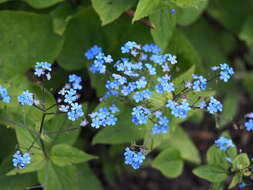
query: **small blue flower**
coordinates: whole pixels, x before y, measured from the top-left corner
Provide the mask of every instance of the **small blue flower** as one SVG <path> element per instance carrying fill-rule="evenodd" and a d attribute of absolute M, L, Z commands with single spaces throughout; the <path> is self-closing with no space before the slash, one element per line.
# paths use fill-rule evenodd
<path fill-rule="evenodd" d="M 84 114 L 84 113 L 82 109 L 82 105 L 80 105 L 77 103 L 72 103 L 71 106 L 70 111 L 68 111 L 67 116 L 68 114 L 68 119 L 72 121 L 74 121 L 83 116 Z"/>
<path fill-rule="evenodd" d="M 124 44 L 121 48 L 121 52 L 124 54 L 129 53 L 133 50 L 136 49 L 140 49 L 140 47 L 137 43 L 132 41 L 128 41 L 128 42 Z"/>
<path fill-rule="evenodd" d="M 146 53 L 160 54 L 160 49 L 157 45 L 150 43 L 152 44 L 147 44 L 142 47 L 142 50 Z"/>
<path fill-rule="evenodd" d="M 92 120 L 91 125 L 92 127 L 97 128 L 108 126 L 112 126 L 116 125 L 117 120 L 118 120 L 116 116 L 115 118 L 115 114 L 119 112 L 120 111 L 117 106 L 113 104 L 113 105 L 109 107 L 110 108 L 104 107 L 100 108 L 97 112 L 94 112 L 90 114 L 89 115 Z"/>
<path fill-rule="evenodd" d="M 248 112 L 245 116 L 245 117 L 253 119 L 253 112 L 249 113 Z"/>
<path fill-rule="evenodd" d="M 66 90 L 66 92 L 64 96 L 64 102 L 70 104 L 78 100 L 79 96 L 77 95 L 77 91 L 71 88 L 71 89 Z"/>
<path fill-rule="evenodd" d="M 124 154 L 125 164 L 130 165 L 134 168 L 132 169 L 136 169 L 140 168 L 141 165 L 145 159 L 145 155 L 140 151 L 141 152 L 136 152 L 129 149 L 131 148 L 127 147 L 125 150 Z"/>
<path fill-rule="evenodd" d="M 82 78 L 80 76 L 73 74 L 72 74 L 67 77 L 69 77 L 69 81 L 72 85 L 72 88 L 75 90 L 82 90 L 82 87 L 80 83 L 82 82 Z"/>
<path fill-rule="evenodd" d="M 145 89 L 145 90 L 137 92 L 133 95 L 133 99 L 134 99 L 136 103 L 138 103 L 146 99 L 149 99 L 151 97 L 152 93 L 147 89 Z"/>
<path fill-rule="evenodd" d="M 161 93 L 159 94 L 163 94 L 165 92 L 171 92 L 175 90 L 174 85 L 172 82 L 169 82 L 170 78 L 170 76 L 166 75 L 162 77 L 160 77 L 156 80 L 160 83 L 159 84 L 155 86 L 156 92 Z"/>
<path fill-rule="evenodd" d="M 176 10 L 174 9 L 170 9 L 170 13 L 173 14 L 177 13 L 176 12 Z"/>
<path fill-rule="evenodd" d="M 192 84 L 192 89 L 196 91 L 202 91 L 206 89 L 207 79 L 200 75 L 193 74 L 192 77 L 194 79 L 195 79 Z"/>
<path fill-rule="evenodd" d="M 13 161 L 13 166 L 17 168 L 22 169 L 27 167 L 27 164 L 30 164 L 31 162 L 30 154 L 28 153 L 23 154 L 19 151 L 17 151 L 13 156 L 12 163 Z"/>
<path fill-rule="evenodd" d="M 221 70 L 220 71 L 220 77 L 219 75 L 220 80 L 224 80 L 222 81 L 227 82 L 231 77 L 234 73 L 233 69 L 231 66 L 230 68 L 228 64 L 220 64 L 219 66 L 215 66 L 210 69 L 213 71 Z"/>
<path fill-rule="evenodd" d="M 31 93 L 27 90 L 25 91 L 20 95 L 18 96 L 18 100 L 21 105 L 25 105 L 32 106 L 33 104 L 34 99 L 33 98 L 33 94 Z"/>
<path fill-rule="evenodd" d="M 243 188 L 247 186 L 246 185 L 245 183 L 240 183 L 239 186 L 239 188 Z"/>
<path fill-rule="evenodd" d="M 232 141 L 231 139 L 223 137 L 222 135 L 219 139 L 215 140 L 215 143 L 217 147 L 221 150 L 225 151 L 230 147 L 235 147 L 235 146 Z"/>
<path fill-rule="evenodd" d="M 172 100 L 169 100 L 166 105 L 166 107 L 170 108 L 171 110 L 171 114 L 178 118 L 182 118 L 182 119 L 187 117 L 188 111 L 192 109 L 190 108 L 189 104 L 186 99 L 183 99 L 181 103 L 182 104 L 179 104 L 176 102 Z"/>
<path fill-rule="evenodd" d="M 149 116 L 151 113 L 151 111 L 149 109 L 142 106 L 136 106 L 138 107 L 134 107 L 132 111 L 132 122 L 136 125 L 146 124 Z"/>
<path fill-rule="evenodd" d="M 137 88 L 136 82 L 129 82 L 128 85 L 124 85 L 122 88 L 121 93 L 125 96 L 127 96 L 136 90 Z"/>
<path fill-rule="evenodd" d="M 156 111 L 154 114 L 158 121 L 159 122 L 155 123 L 152 129 L 152 134 L 157 134 L 164 133 L 164 134 L 168 132 L 169 128 L 169 121 L 167 117 L 163 116 L 162 117 L 162 112 L 160 111 Z"/>
<path fill-rule="evenodd" d="M 86 51 L 85 55 L 88 60 L 91 60 L 95 58 L 95 56 L 102 52 L 102 48 L 96 45 L 94 45 L 94 46 L 87 51 Z"/>
<path fill-rule="evenodd" d="M 147 68 L 150 75 L 154 75 L 158 72 L 156 72 L 156 68 L 154 67 L 150 64 L 145 64 L 146 68 Z"/>
<path fill-rule="evenodd" d="M 247 131 L 253 131 L 253 119 L 250 119 L 244 123 L 244 127 L 245 126 Z"/>
<path fill-rule="evenodd" d="M 51 79 L 51 75 L 50 72 L 52 71 L 51 67 L 52 65 L 50 63 L 46 62 L 37 62 L 35 66 L 35 70 L 34 74 L 39 77 L 44 76 L 46 76 L 47 80 L 50 80 Z"/>
<path fill-rule="evenodd" d="M 168 53 L 168 57 L 167 60 L 173 65 L 177 63 L 177 59 L 176 61 L 177 57 L 175 55 L 169 54 Z"/>
<path fill-rule="evenodd" d="M 207 109 L 210 114 L 215 114 L 213 113 L 221 112 L 223 108 L 223 105 L 217 100 L 212 96 L 208 105 Z"/>
<path fill-rule="evenodd" d="M 7 89 L 0 85 L 0 95 L 1 97 L 3 102 L 5 103 L 9 103 L 11 98 L 10 97 L 8 94 L 8 93 Z"/>
<path fill-rule="evenodd" d="M 204 109 L 207 105 L 206 106 L 206 102 L 202 101 L 203 102 L 199 102 L 198 106 L 200 109 Z"/>
<path fill-rule="evenodd" d="M 138 89 L 145 88 L 147 84 L 147 81 L 145 77 L 142 77 L 136 81 L 136 88 Z"/>

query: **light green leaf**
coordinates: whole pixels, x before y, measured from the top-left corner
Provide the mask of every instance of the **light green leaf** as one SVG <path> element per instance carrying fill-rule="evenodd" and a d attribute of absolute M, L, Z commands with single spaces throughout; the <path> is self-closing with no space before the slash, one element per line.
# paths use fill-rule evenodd
<path fill-rule="evenodd" d="M 243 169 L 247 168 L 250 164 L 250 161 L 248 155 L 245 153 L 241 153 L 243 154 L 238 154 L 240 155 L 236 156 L 232 163 L 234 169 Z"/>
<path fill-rule="evenodd" d="M 161 3 L 160 0 L 139 0 L 134 16 L 132 21 L 134 22 L 135 21 L 147 16 L 151 14 L 159 8 L 161 7 Z"/>
<path fill-rule="evenodd" d="M 199 4 L 204 1 L 206 0 L 171 0 L 171 2 L 176 4 L 177 6 L 185 8 L 188 7 L 196 7 L 200 6 Z"/>
<path fill-rule="evenodd" d="M 135 4 L 136 0 L 102 0 L 104 1 L 96 0 L 92 0 L 92 4 L 95 10 L 98 14 L 99 15 L 102 22 L 102 25 L 105 25 L 113 21 L 119 17 L 122 13 L 130 8 Z"/>
<path fill-rule="evenodd" d="M 230 189 L 234 187 L 238 184 L 242 182 L 243 176 L 243 174 L 239 172 L 237 173 L 233 176 L 233 177 L 231 182 L 229 186 L 229 190 Z"/>
<path fill-rule="evenodd" d="M 48 161 L 43 169 L 38 172 L 38 176 L 39 182 L 43 185 L 43 189 L 46 190 L 78 190 L 78 180 L 75 166 L 73 166 L 59 167 Z"/>
<path fill-rule="evenodd" d="M 57 56 L 61 48 L 62 44 L 62 38 L 55 34 L 52 29 L 51 21 L 49 16 L 32 13 L 17 11 L 1 11 L 0 14 L 1 19 L 0 24 L 0 29 L 1 43 L 0 47 L 2 50 L 0 53 L 0 61 L 1 73 L 3 73 L 2 77 L 9 79 L 9 76 L 14 76 L 18 73 L 22 73 L 26 71 L 33 66 L 36 62 L 41 61 L 46 61 L 52 63 Z"/>
<path fill-rule="evenodd" d="M 23 0 L 31 6 L 35 8 L 46 8 L 54 5 L 60 2 L 65 1 L 63 0 Z"/>
<path fill-rule="evenodd" d="M 150 30 L 155 43 L 161 48 L 162 52 L 166 49 L 168 45 L 173 32 L 176 24 L 176 17 L 169 12 L 167 7 L 159 10 L 150 15 L 150 19 L 151 21 L 155 26 L 155 28 Z"/>
<path fill-rule="evenodd" d="M 54 146 L 53 147 L 50 154 L 50 157 L 52 161 L 53 161 L 55 165 L 62 166 L 70 165 L 79 163 L 83 162 L 96 158 L 95 156 L 88 154 L 76 148 L 66 144 L 59 144 Z"/>
<path fill-rule="evenodd" d="M 159 149 L 164 149 L 168 147 L 171 147 L 179 151 L 181 155 L 182 158 L 188 161 L 195 163 L 200 163 L 200 158 L 198 150 L 190 138 L 184 130 L 179 126 L 177 126 L 172 136 L 169 138 L 159 146 Z"/>
<path fill-rule="evenodd" d="M 223 169 L 219 167 L 211 165 L 204 165 L 206 166 L 201 166 L 197 168 L 194 169 L 193 172 L 195 175 L 199 177 L 207 180 L 214 183 L 218 183 L 223 181 L 228 177 L 226 171 Z"/>
<path fill-rule="evenodd" d="M 182 173 L 183 169 L 183 160 L 182 160 L 179 152 L 178 151 L 171 148 L 168 148 L 163 151 L 154 159 L 151 166 L 161 171 L 163 174 L 164 175 L 171 178 L 175 178 L 179 176 Z"/>
<path fill-rule="evenodd" d="M 243 84 L 245 88 L 249 93 L 253 94 L 253 85 L 252 87 L 253 79 L 253 72 L 248 72 L 245 77 L 243 81 Z"/>
<path fill-rule="evenodd" d="M 211 187 L 211 190 L 224 190 L 224 185 L 221 183 L 213 183 Z"/>

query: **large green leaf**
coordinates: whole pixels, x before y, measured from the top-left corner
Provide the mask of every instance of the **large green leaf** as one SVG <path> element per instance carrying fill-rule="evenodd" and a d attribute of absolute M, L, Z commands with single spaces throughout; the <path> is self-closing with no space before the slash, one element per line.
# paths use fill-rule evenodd
<path fill-rule="evenodd" d="M 151 14 L 156 10 L 159 8 L 160 8 L 161 4 L 160 0 L 139 0 L 135 13 L 133 18 L 133 22 L 142 18 Z"/>
<path fill-rule="evenodd" d="M 63 0 L 34 0 L 36 1 L 32 0 L 23 0 L 31 6 L 35 8 L 44 8 L 52 6 L 62 1 L 65 1 Z"/>
<path fill-rule="evenodd" d="M 38 172 L 38 176 L 39 182 L 43 185 L 43 189 L 48 190 L 78 190 L 78 180 L 75 166 L 71 166 L 59 167 L 48 161 L 43 169 Z"/>
<path fill-rule="evenodd" d="M 167 47 L 168 45 L 173 32 L 176 24 L 176 17 L 168 12 L 168 8 L 167 7 L 157 11 L 150 15 L 150 19 L 155 26 L 155 28 L 150 30 L 155 43 L 160 47 L 163 52 Z"/>
<path fill-rule="evenodd" d="M 239 170 L 244 169 L 248 167 L 249 167 L 250 163 L 250 161 L 248 155 L 246 153 L 242 153 L 242 154 L 237 155 L 233 161 L 232 164 L 234 168 L 234 169 L 238 169 Z"/>
<path fill-rule="evenodd" d="M 66 144 L 59 144 L 54 146 L 53 147 L 50 154 L 50 157 L 52 161 L 53 161 L 55 165 L 62 166 L 70 165 L 79 163 L 83 162 L 96 158 L 95 156 L 88 154 L 76 148 Z"/>
<path fill-rule="evenodd" d="M 226 171 L 220 167 L 215 166 L 211 165 L 204 165 L 206 166 L 201 166 L 197 168 L 194 169 L 193 172 L 195 175 L 199 177 L 207 180 L 214 183 L 218 183 L 223 181 L 228 177 Z"/>
<path fill-rule="evenodd" d="M 252 14 L 248 16 L 244 24 L 243 25 L 239 35 L 240 38 L 246 42 L 248 46 L 252 46 L 253 44 L 253 14 Z"/>
<path fill-rule="evenodd" d="M 62 44 L 62 39 L 57 35 L 53 33 L 50 17 L 46 15 L 43 15 L 25 12 L 5 11 L 1 11 L 0 14 L 1 19 L 0 24 L 0 29 L 1 43 L 0 47 L 2 50 L 0 53 L 0 62 L 2 77 L 8 78 L 10 76 L 14 76 L 18 73 L 22 73 L 26 71 L 31 67 L 38 61 L 44 61 L 53 62 L 57 56 L 61 48 Z"/>
<path fill-rule="evenodd" d="M 182 158 L 188 161 L 195 163 L 200 163 L 200 158 L 198 150 L 191 140 L 187 134 L 181 127 L 177 126 L 174 131 L 173 135 L 160 145 L 159 149 L 164 149 L 168 147 L 172 147 L 180 152 Z"/>
<path fill-rule="evenodd" d="M 163 151 L 153 160 L 152 165 L 155 168 L 161 171 L 163 174 L 164 175 L 171 178 L 175 178 L 179 176 L 182 173 L 183 169 L 183 161 L 178 151 L 171 148 L 168 148 Z"/>
<path fill-rule="evenodd" d="M 132 7 L 136 0 L 102 0 L 104 1 L 96 0 L 92 0 L 92 4 L 95 10 L 98 14 L 99 15 L 102 22 L 102 25 L 105 25 L 113 21 L 119 17 L 122 13 Z"/>

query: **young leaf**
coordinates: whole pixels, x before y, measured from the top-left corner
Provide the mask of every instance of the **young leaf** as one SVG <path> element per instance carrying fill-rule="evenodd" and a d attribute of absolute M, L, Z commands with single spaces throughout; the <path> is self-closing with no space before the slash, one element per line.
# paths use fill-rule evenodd
<path fill-rule="evenodd" d="M 113 21 L 119 17 L 122 13 L 132 7 L 136 1 L 137 0 L 102 0 L 104 1 L 96 0 L 92 0 L 92 4 L 95 10 L 98 14 L 99 15 L 102 22 L 102 25 L 105 25 Z"/>
<path fill-rule="evenodd" d="M 241 153 L 243 154 L 238 154 L 240 155 L 236 156 L 232 163 L 233 167 L 236 169 L 242 169 L 246 168 L 250 165 L 250 161 L 248 155 L 245 153 Z"/>
<path fill-rule="evenodd" d="M 157 11 L 150 15 L 150 19 L 151 21 L 155 26 L 155 28 L 150 30 L 155 43 L 161 48 L 162 52 L 166 49 L 168 45 L 173 32 L 176 24 L 176 17 L 169 12 L 167 7 L 166 7 Z"/>
<path fill-rule="evenodd" d="M 228 177 L 226 171 L 222 168 L 217 166 L 211 165 L 204 165 L 206 166 L 201 166 L 197 168 L 194 169 L 193 172 L 195 175 L 199 177 L 207 180 L 214 183 L 218 183 L 223 181 Z"/>
<path fill-rule="evenodd" d="M 133 22 L 142 18 L 151 14 L 156 10 L 159 8 L 160 8 L 161 4 L 160 0 L 139 0 L 136 11 L 135 12 L 133 20 L 132 20 Z"/>
<path fill-rule="evenodd" d="M 163 151 L 154 159 L 151 166 L 161 171 L 163 174 L 164 175 L 171 178 L 175 178 L 179 176 L 182 173 L 183 169 L 183 165 L 184 163 L 180 155 L 180 154 L 177 150 L 170 148 L 168 148 Z"/>
<path fill-rule="evenodd" d="M 97 157 L 84 152 L 74 147 L 70 146 L 66 144 L 59 144 L 54 146 L 53 147 L 51 151 L 50 156 L 50 157 L 52 161 L 55 165 L 61 166 L 65 166 L 79 163 L 84 162 Z"/>
<path fill-rule="evenodd" d="M 229 190 L 230 189 L 234 187 L 238 184 L 241 183 L 243 176 L 243 174 L 239 172 L 237 173 L 233 176 L 233 177 L 231 182 L 229 186 Z"/>

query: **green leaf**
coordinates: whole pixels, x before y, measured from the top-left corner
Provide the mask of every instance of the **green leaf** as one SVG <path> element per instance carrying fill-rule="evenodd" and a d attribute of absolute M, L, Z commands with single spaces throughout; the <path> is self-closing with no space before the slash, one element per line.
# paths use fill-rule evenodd
<path fill-rule="evenodd" d="M 253 85 L 252 87 L 253 79 L 253 72 L 248 72 L 245 77 L 243 81 L 244 88 L 250 93 L 253 94 Z"/>
<path fill-rule="evenodd" d="M 198 7 L 201 2 L 206 1 L 204 0 L 171 0 L 171 2 L 176 4 L 178 6 L 183 8 L 188 7 Z"/>
<path fill-rule="evenodd" d="M 72 17 L 72 14 L 74 14 L 74 10 L 70 3 L 66 2 L 60 4 L 50 13 L 51 19 L 52 17 L 53 28 L 55 33 L 59 35 L 63 35 L 69 21 Z"/>
<path fill-rule="evenodd" d="M 102 25 L 105 25 L 117 19 L 122 13 L 130 8 L 135 4 L 136 0 L 102 0 L 104 1 L 96 0 L 92 0 L 92 4 L 95 10 L 98 14 L 99 15 L 102 22 Z"/>
<path fill-rule="evenodd" d="M 201 15 L 201 14 L 207 6 L 208 4 L 208 0 L 200 0 L 202 1 L 197 1 L 197 2 L 196 6 L 185 7 L 181 9 L 180 13 L 177 19 L 177 23 L 181 25 L 189 25 L 196 21 Z"/>
<path fill-rule="evenodd" d="M 54 163 L 55 165 L 62 166 L 70 165 L 88 161 L 89 160 L 96 158 L 95 156 L 88 154 L 76 148 L 66 144 L 60 144 L 53 146 L 53 147 L 50 154 L 51 159 Z"/>
<path fill-rule="evenodd" d="M 243 25 L 239 35 L 240 39 L 244 40 L 247 44 L 248 46 L 252 46 L 253 44 L 253 33 L 252 35 L 253 29 L 253 23 L 252 18 L 253 20 L 253 14 L 252 14 L 248 16 L 244 24 Z"/>
<path fill-rule="evenodd" d="M 64 1 L 62 0 L 35 0 L 37 1 L 31 0 L 23 0 L 31 6 L 35 8 L 46 8 L 54 5 L 58 3 Z"/>
<path fill-rule="evenodd" d="M 171 148 L 168 148 L 163 151 L 154 159 L 151 166 L 161 171 L 163 175 L 168 176 L 166 177 L 175 178 L 182 174 L 183 168 L 183 160 L 182 160 L 179 152 L 178 151 Z"/>
<path fill-rule="evenodd" d="M 169 43 L 169 45 L 166 52 L 168 52 L 172 53 L 176 55 L 178 59 L 178 63 L 180 64 L 176 65 L 179 67 L 181 72 L 185 71 L 191 67 L 193 65 L 197 66 L 196 67 L 196 72 L 201 72 L 203 69 L 200 58 L 197 52 L 190 42 L 187 38 L 180 30 L 176 29 L 173 34 Z"/>
<path fill-rule="evenodd" d="M 223 169 L 219 167 L 211 165 L 204 165 L 206 166 L 201 166 L 197 168 L 194 169 L 193 172 L 195 175 L 199 177 L 207 180 L 214 183 L 218 183 L 223 181 L 228 177 L 226 171 Z"/>
<path fill-rule="evenodd" d="M 89 187 L 89 190 L 101 190 L 103 189 L 101 184 L 99 180 L 96 176 L 92 171 L 88 165 L 89 164 L 81 163 L 83 164 L 79 164 L 75 167 L 77 168 L 78 181 L 79 189 L 77 190 L 83 190 L 84 187 Z"/>
<path fill-rule="evenodd" d="M 250 161 L 248 155 L 245 153 L 241 153 L 243 154 L 238 154 L 240 155 L 236 156 L 232 163 L 233 167 L 233 168 L 237 169 L 241 169 L 239 170 L 247 168 L 250 164 Z"/>
<path fill-rule="evenodd" d="M 168 8 L 164 8 L 157 11 L 150 15 L 150 19 L 151 21 L 155 26 L 155 28 L 150 30 L 155 43 L 160 47 L 163 52 L 167 47 L 168 45 L 173 32 L 176 24 L 176 17 L 173 15 L 169 13 Z"/>
<path fill-rule="evenodd" d="M 160 149 L 164 149 L 168 147 L 171 147 L 179 151 L 181 155 L 182 158 L 186 160 L 197 164 L 200 163 L 200 156 L 198 150 L 186 132 L 179 126 L 177 126 L 172 136 L 169 138 L 158 147 Z"/>
<path fill-rule="evenodd" d="M 105 144 L 113 144 L 128 143 L 132 141 L 140 139 L 143 135 L 143 131 L 132 123 L 131 107 L 124 105 L 120 110 L 120 114 L 116 117 L 118 117 L 118 121 L 116 125 L 114 126 L 108 126 L 102 129 L 97 133 L 92 142 L 94 144 L 102 143 Z"/>
<path fill-rule="evenodd" d="M 39 182 L 43 185 L 43 189 L 46 190 L 77 190 L 78 188 L 78 180 L 76 170 L 77 169 L 73 166 L 59 167 L 48 161 L 43 169 L 38 172 L 38 176 Z"/>
<path fill-rule="evenodd" d="M 242 182 L 243 176 L 243 174 L 239 172 L 237 173 L 233 176 L 233 177 L 231 182 L 229 186 L 229 190 L 230 189 L 234 187 L 238 184 Z"/>
<path fill-rule="evenodd" d="M 135 21 L 147 16 L 151 14 L 159 8 L 160 8 L 161 4 L 160 0 L 139 0 L 134 16 L 132 21 L 134 22 Z"/>
<path fill-rule="evenodd" d="M 211 187 L 211 190 L 224 190 L 224 185 L 221 183 L 213 183 Z"/>
<path fill-rule="evenodd" d="M 49 16 L 25 12 L 5 11 L 1 11 L 0 14 L 1 19 L 0 24 L 0 29 L 1 43 L 0 48 L 3 50 L 0 52 L 1 68 L 1 73 L 3 73 L 2 77 L 9 79 L 10 76 L 14 76 L 19 73 L 23 73 L 33 66 L 36 62 L 41 61 L 53 62 L 57 56 L 61 48 L 62 44 L 62 38 L 55 34 L 52 29 L 51 20 Z"/>
<path fill-rule="evenodd" d="M 80 130 L 79 125 L 79 121 L 75 121 L 75 122 L 69 120 L 65 114 L 59 114 L 61 115 L 56 115 L 45 123 L 44 125 L 44 129 L 43 134 L 53 140 L 54 141 L 50 142 L 51 146 L 57 144 L 67 144 L 71 145 L 75 143 L 75 142 L 78 137 Z"/>

